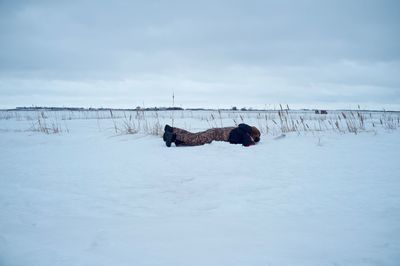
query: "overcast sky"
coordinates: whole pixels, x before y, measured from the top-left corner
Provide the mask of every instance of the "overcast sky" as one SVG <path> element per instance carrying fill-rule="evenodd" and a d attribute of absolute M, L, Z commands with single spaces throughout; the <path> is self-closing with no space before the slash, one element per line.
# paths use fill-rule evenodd
<path fill-rule="evenodd" d="M 66 106 L 105 107 L 172 106 L 172 92 L 175 92 L 176 105 L 184 107 L 272 107 L 279 103 L 288 104 L 295 108 L 355 108 L 359 103 L 362 108 L 387 109 L 400 109 L 400 1 L 337 0 L 333 1 L 227 1 L 206 0 L 196 1 L 98 1 L 93 0 L 65 1 L 12 1 L 0 0 L 0 109 L 21 106 Z"/>

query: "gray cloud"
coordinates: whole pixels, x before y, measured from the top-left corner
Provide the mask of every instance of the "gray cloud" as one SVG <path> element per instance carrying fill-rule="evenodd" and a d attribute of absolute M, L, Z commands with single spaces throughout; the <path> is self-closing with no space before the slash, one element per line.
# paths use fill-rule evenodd
<path fill-rule="evenodd" d="M 75 98 L 80 105 L 91 106 L 112 104 L 128 107 L 145 101 L 151 105 L 168 105 L 172 89 L 179 93 L 182 105 L 221 107 L 232 105 L 261 105 L 281 102 L 301 105 L 322 104 L 333 106 L 361 103 L 376 108 L 387 105 L 400 109 L 397 104 L 400 99 L 400 37 L 398 33 L 399 17 L 396 13 L 400 6 L 398 1 L 148 1 L 116 1 L 90 1 L 0 1 L 0 105 L 6 107 L 31 104 L 46 105 L 57 103 L 73 104 Z"/>

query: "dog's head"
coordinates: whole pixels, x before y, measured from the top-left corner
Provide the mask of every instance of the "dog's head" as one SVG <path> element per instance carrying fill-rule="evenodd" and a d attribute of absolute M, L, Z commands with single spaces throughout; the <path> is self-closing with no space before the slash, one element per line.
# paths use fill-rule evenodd
<path fill-rule="evenodd" d="M 260 140 L 260 135 L 261 135 L 259 130 L 255 127 L 253 125 L 252 129 L 251 136 L 255 142 L 259 142 Z"/>

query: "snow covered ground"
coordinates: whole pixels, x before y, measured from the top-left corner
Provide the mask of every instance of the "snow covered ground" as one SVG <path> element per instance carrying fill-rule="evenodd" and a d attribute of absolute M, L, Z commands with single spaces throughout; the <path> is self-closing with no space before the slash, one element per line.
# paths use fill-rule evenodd
<path fill-rule="evenodd" d="M 52 134 L 24 131 L 32 122 L 22 119 L 1 119 L 0 124 L 0 265 L 10 266 L 23 265 L 293 265 L 400 265 L 400 134 L 398 130 L 379 129 L 358 134 L 341 134 L 336 132 L 288 133 L 283 139 L 264 134 L 259 144 L 249 148 L 219 142 L 197 147 L 166 147 L 160 137 L 144 134 L 114 135 L 111 121 L 91 119 L 67 120 L 68 133 Z M 190 124 L 191 128 L 203 127 Z"/>

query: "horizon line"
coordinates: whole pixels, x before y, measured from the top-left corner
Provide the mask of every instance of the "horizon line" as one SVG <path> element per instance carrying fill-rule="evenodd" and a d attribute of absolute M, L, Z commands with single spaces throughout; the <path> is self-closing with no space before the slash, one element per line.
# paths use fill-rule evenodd
<path fill-rule="evenodd" d="M 179 110 L 184 111 L 186 110 L 191 111 L 240 111 L 244 112 L 253 111 L 278 111 L 282 110 L 305 111 L 319 111 L 323 110 L 330 111 L 360 111 L 383 112 L 400 112 L 400 110 L 386 110 L 385 108 L 379 109 L 366 109 L 356 108 L 352 109 L 344 108 L 331 109 L 313 108 L 289 108 L 288 104 L 285 109 L 281 104 L 280 107 L 282 108 L 260 108 L 246 107 L 238 108 L 234 107 L 228 108 L 215 108 L 193 107 L 185 108 L 181 107 L 161 106 L 147 107 L 125 108 L 101 107 L 87 107 L 65 106 L 17 106 L 13 108 L 8 108 L 4 109 L 0 108 L 0 111 L 21 111 L 44 110 L 48 110 L 61 111 L 65 110 L 76 111 L 105 111 L 109 110 L 132 111 L 175 111 Z"/>

